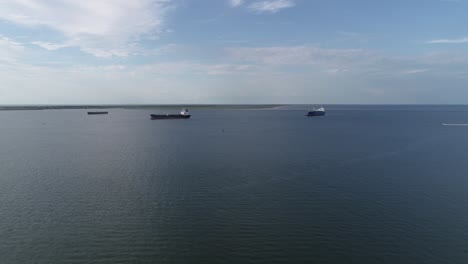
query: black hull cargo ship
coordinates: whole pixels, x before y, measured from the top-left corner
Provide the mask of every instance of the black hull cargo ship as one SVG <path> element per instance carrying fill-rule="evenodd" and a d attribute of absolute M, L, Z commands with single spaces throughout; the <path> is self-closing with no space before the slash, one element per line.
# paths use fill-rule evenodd
<path fill-rule="evenodd" d="M 318 116 L 324 116 L 325 114 L 325 109 L 322 107 L 321 107 L 317 109 L 314 109 L 310 111 L 305 115 L 309 117 Z"/>
<path fill-rule="evenodd" d="M 99 115 L 108 114 L 108 112 L 106 111 L 93 111 L 91 112 L 87 112 L 88 115 Z"/>
<path fill-rule="evenodd" d="M 187 119 L 191 117 L 191 115 L 187 112 L 189 111 L 185 109 L 183 110 L 182 110 L 180 114 L 150 114 L 151 118 L 151 120 L 171 119 Z"/>

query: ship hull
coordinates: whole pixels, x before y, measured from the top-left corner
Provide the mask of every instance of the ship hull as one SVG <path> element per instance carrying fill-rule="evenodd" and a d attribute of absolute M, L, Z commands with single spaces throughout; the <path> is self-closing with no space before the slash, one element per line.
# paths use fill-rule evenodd
<path fill-rule="evenodd" d="M 102 111 L 98 112 L 88 112 L 88 115 L 99 115 L 108 114 L 108 112 Z"/>
<path fill-rule="evenodd" d="M 152 120 L 172 119 L 186 119 L 190 118 L 190 115 L 184 115 L 174 114 L 160 115 L 152 114 L 150 115 Z"/>
<path fill-rule="evenodd" d="M 318 116 L 324 116 L 325 114 L 325 112 L 321 111 L 312 111 L 310 112 L 305 116 L 311 117 Z"/>

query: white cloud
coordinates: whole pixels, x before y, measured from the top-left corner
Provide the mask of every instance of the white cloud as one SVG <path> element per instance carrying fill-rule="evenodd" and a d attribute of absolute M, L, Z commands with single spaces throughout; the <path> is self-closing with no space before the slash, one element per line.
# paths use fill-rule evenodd
<path fill-rule="evenodd" d="M 242 47 L 232 48 L 228 48 L 227 51 L 231 58 L 238 61 L 245 61 L 275 66 L 282 65 L 301 65 L 305 64 L 310 65 L 332 66 L 330 68 L 342 68 L 343 65 L 348 64 L 363 64 L 379 58 L 377 54 L 367 51 L 356 49 L 326 49 L 310 46 L 277 46 L 275 47 L 264 47 L 246 48 Z"/>
<path fill-rule="evenodd" d="M 338 103 L 361 103 L 462 102 L 466 83 L 466 74 L 468 67 L 468 55 L 447 53 L 427 54 L 415 57 L 400 57 L 356 49 L 328 49 L 306 45 L 300 46 L 247 47 L 234 47 L 226 50 L 226 57 L 220 56 L 217 62 L 176 61 L 139 64 L 94 66 L 84 65 L 78 66 L 58 61 L 61 65 L 44 64 L 43 56 L 48 57 L 47 53 L 43 52 L 32 54 L 36 50 L 0 35 L 0 104 L 67 103 L 186 103 L 255 103 L 264 102 L 301 103 L 310 99 Z M 440 98 L 438 92 L 448 82 L 453 83 L 451 96 Z M 160 52 L 172 51 L 177 46 L 169 45 Z M 433 90 L 432 99 L 425 96 Z M 5 58 L 10 58 L 12 63 L 4 63 Z"/>
<path fill-rule="evenodd" d="M 426 43 L 433 44 L 457 44 L 468 43 L 468 37 L 464 37 L 466 38 L 450 39 L 441 39 L 431 40 Z"/>
<path fill-rule="evenodd" d="M 22 44 L 15 41 L 9 38 L 5 37 L 4 38 L 1 34 L 0 37 L 0 46 L 2 47 L 0 50 L 3 50 L 8 52 L 9 53 L 16 53 L 16 52 L 24 50 L 24 46 Z"/>
<path fill-rule="evenodd" d="M 464 53 L 433 53 L 412 57 L 401 57 L 359 49 L 329 49 L 305 45 L 303 46 L 246 47 L 234 47 L 226 49 L 229 58 L 234 62 L 239 62 L 244 64 L 255 65 L 261 68 L 274 72 L 281 73 L 286 71 L 292 74 L 303 72 L 325 75 L 359 76 L 358 79 L 363 78 L 373 78 L 377 79 L 386 78 L 408 78 L 411 76 L 417 79 L 420 74 L 430 71 L 432 75 L 455 76 L 468 68 L 468 54 Z"/>
<path fill-rule="evenodd" d="M 414 69 L 410 70 L 407 70 L 402 73 L 404 74 L 414 74 L 423 73 L 428 71 L 428 69 Z"/>
<path fill-rule="evenodd" d="M 348 72 L 348 69 L 334 68 L 330 69 L 328 69 L 324 71 L 325 73 L 332 74 L 338 74 Z"/>
<path fill-rule="evenodd" d="M 34 41 L 30 43 L 33 44 L 47 50 L 55 50 L 60 49 L 68 46 L 64 44 L 59 44 L 47 42 L 35 41 Z"/>
<path fill-rule="evenodd" d="M 23 53 L 25 49 L 23 45 L 11 39 L 0 35 L 0 64 L 7 63 L 13 63 L 17 62 L 19 58 Z"/>
<path fill-rule="evenodd" d="M 244 0 L 230 0 L 228 1 L 230 5 L 230 6 L 235 7 L 237 7 L 244 4 Z"/>
<path fill-rule="evenodd" d="M 270 13 L 276 13 L 284 9 L 294 7 L 296 3 L 292 0 L 266 0 L 264 1 L 258 1 L 253 3 L 248 6 L 252 11 L 259 13 L 265 13 L 263 12 Z"/>
<path fill-rule="evenodd" d="M 234 103 L 226 94 L 234 94 L 238 96 L 255 93 L 257 91 L 249 91 L 250 87 L 240 88 L 232 84 L 224 84 L 224 78 L 231 78 L 235 80 L 248 77 L 250 72 L 256 72 L 253 66 L 238 64 L 204 64 L 185 61 L 187 62 L 159 63 L 140 65 L 134 65 L 78 66 L 50 67 L 19 64 L 3 66 L 0 62 L 0 78 L 2 82 L 0 89 L 0 104 L 30 104 L 47 103 L 62 104 L 67 103 L 76 104 L 97 103 L 95 104 L 118 103 L 180 103 L 189 102 L 193 103 L 220 102 L 215 99 L 223 98 L 227 102 Z M 204 76 L 195 80 L 189 76 Z"/>
<path fill-rule="evenodd" d="M 83 51 L 99 57 L 122 56 L 130 56 L 135 49 L 137 42 L 143 38 L 156 38 L 163 30 L 164 20 L 170 5 L 170 0 L 109 0 L 91 1 L 60 0 L 54 1 L 12 0 L 1 3 L 0 18 L 19 25 L 36 28 L 44 27 L 60 34 L 64 41 L 58 44 L 45 41 L 37 41 L 33 43 L 47 49 L 56 49 L 67 46 L 78 47 Z"/>
<path fill-rule="evenodd" d="M 338 31 L 337 33 L 339 37 L 339 41 L 348 42 L 352 41 L 355 42 L 367 42 L 369 41 L 369 37 L 366 35 L 361 33 L 345 31 Z"/>
<path fill-rule="evenodd" d="M 468 62 L 468 54 L 464 52 L 456 51 L 446 51 L 442 52 L 433 52 L 425 54 L 420 58 L 420 61 L 425 62 L 423 63 L 438 65 L 455 65 L 458 67 L 461 65 L 467 64 Z"/>

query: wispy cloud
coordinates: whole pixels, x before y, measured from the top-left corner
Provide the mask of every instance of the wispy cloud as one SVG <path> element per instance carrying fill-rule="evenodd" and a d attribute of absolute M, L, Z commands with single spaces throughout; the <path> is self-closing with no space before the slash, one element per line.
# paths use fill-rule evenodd
<path fill-rule="evenodd" d="M 206 103 L 209 99 L 219 103 L 219 98 L 223 97 L 226 102 L 234 103 L 236 101 L 229 101 L 231 96 L 224 98 L 224 94 L 238 96 L 255 93 L 257 91 L 246 91 L 233 84 L 218 85 L 225 78 L 232 78 L 236 80 L 247 77 L 262 70 L 251 65 L 223 63 L 217 64 L 205 64 L 187 61 L 158 63 L 139 65 L 114 64 L 101 66 L 75 65 L 60 67 L 37 66 L 23 64 L 3 65 L 0 57 L 0 78 L 2 82 L 0 89 L 0 104 L 13 102 L 17 104 L 50 103 L 83 103 L 159 103 L 182 103 L 186 102 L 197 103 Z M 181 78 L 181 76 L 193 75 L 203 76 L 202 80 L 195 85 L 192 78 Z M 47 87 L 47 92 L 37 87 Z M 2 96 L 8 93 L 8 98 Z M 0 49 L 3 47 L 0 41 Z"/>
<path fill-rule="evenodd" d="M 461 54 L 438 54 L 413 57 L 397 57 L 365 50 L 353 49 L 330 49 L 308 46 L 235 47 L 226 50 L 226 57 L 221 56 L 219 61 L 201 62 L 196 60 L 157 62 L 150 62 L 142 64 L 115 64 L 111 61 L 106 65 L 95 66 L 69 64 L 62 67 L 18 63 L 24 57 L 28 57 L 28 49 L 34 51 L 29 45 L 23 45 L 5 37 L 0 37 L 0 78 L 2 82 L 0 94 L 9 95 L 0 97 L 0 103 L 160 103 L 189 102 L 193 103 L 222 102 L 228 103 L 243 102 L 262 102 L 285 101 L 298 103 L 311 98 L 339 103 L 351 101 L 357 103 L 368 102 L 400 102 L 404 100 L 419 102 L 419 91 L 416 97 L 408 97 L 408 89 L 420 89 L 421 94 L 425 94 L 428 86 L 435 91 L 444 86 L 447 80 L 454 82 L 457 90 L 465 87 L 468 65 L 466 54 L 463 62 Z M 348 90 L 351 99 L 341 100 Z M 11 58 L 12 63 L 4 63 L 5 58 Z M 36 87 L 47 87 L 46 91 Z M 352 98 L 353 93 L 361 96 Z M 455 100 L 461 96 L 449 97 Z M 168 46 L 169 51 L 175 47 Z M 452 58 L 461 59 L 454 62 Z"/>
<path fill-rule="evenodd" d="M 23 45 L 9 38 L 1 36 L 0 34 L 0 64 L 3 63 L 12 63 L 16 62 L 19 56 L 23 53 L 25 49 Z"/>
<path fill-rule="evenodd" d="M 346 37 L 355 38 L 353 37 L 358 37 L 362 36 L 362 34 L 354 32 L 344 31 L 338 31 L 337 33 L 342 36 Z"/>
<path fill-rule="evenodd" d="M 259 13 L 276 13 L 284 9 L 294 7 L 296 3 L 292 0 L 266 0 L 264 1 L 259 1 L 251 3 L 248 7 L 248 8 L 254 12 Z"/>
<path fill-rule="evenodd" d="M 228 0 L 229 5 L 233 7 L 237 7 L 244 4 L 244 0 Z"/>
<path fill-rule="evenodd" d="M 433 52 L 425 54 L 421 57 L 421 61 L 428 64 L 441 65 L 455 65 L 458 67 L 462 65 L 464 65 L 468 63 L 468 54 L 464 52 L 456 51 L 457 52 L 451 51 L 445 51 L 443 52 Z"/>
<path fill-rule="evenodd" d="M 2 50 L 6 50 L 10 52 L 14 52 L 19 51 L 24 49 L 24 47 L 22 44 L 4 36 L 0 35 L 0 44 L 2 48 Z"/>
<path fill-rule="evenodd" d="M 157 38 L 163 31 L 164 20 L 172 0 L 135 0 L 131 1 L 123 0 L 77 1 L 66 0 L 48 1 L 37 1 L 11 0 L 3 3 L 0 12 L 0 18 L 19 25 L 33 28 L 44 27 L 60 34 L 62 39 L 64 39 L 63 43 L 51 43 L 47 41 L 37 41 L 33 44 L 52 50 L 67 46 L 77 47 L 83 51 L 99 57 L 129 56 L 141 38 Z"/>
<path fill-rule="evenodd" d="M 459 44 L 468 43 L 468 37 L 463 37 L 465 38 L 449 39 L 441 39 L 431 40 L 426 43 L 433 44 Z"/>
<path fill-rule="evenodd" d="M 273 72 L 281 73 L 288 69 L 288 73 L 301 72 L 308 72 L 318 74 L 322 76 L 333 75 L 359 76 L 358 79 L 375 78 L 375 79 L 388 78 L 398 79 L 401 78 L 421 78 L 420 75 L 429 72 L 434 76 L 453 76 L 450 78 L 457 78 L 456 76 L 468 68 L 468 54 L 448 52 L 442 53 L 429 53 L 416 56 L 407 56 L 401 57 L 373 51 L 360 49 L 329 49 L 306 45 L 300 46 L 247 47 L 232 47 L 226 49 L 228 56 L 233 63 L 239 63 L 252 65 L 256 65 L 260 68 L 268 69 Z"/>
<path fill-rule="evenodd" d="M 404 71 L 403 70 L 403 74 L 414 74 L 423 73 L 428 71 L 428 69 L 413 69 Z"/>
<path fill-rule="evenodd" d="M 56 50 L 67 47 L 69 45 L 64 44 L 52 43 L 48 42 L 34 41 L 30 43 L 33 44 L 47 50 Z"/>
<path fill-rule="evenodd" d="M 348 69 L 334 68 L 330 69 L 324 70 L 324 73 L 331 74 L 335 74 L 344 73 L 349 71 Z"/>
<path fill-rule="evenodd" d="M 377 54 L 368 51 L 357 49 L 327 49 L 311 46 L 304 45 L 302 46 L 287 46 L 265 47 L 257 47 L 251 48 L 241 47 L 227 48 L 227 52 L 232 59 L 239 61 L 245 61 L 262 64 L 273 65 L 304 65 L 302 64 L 314 65 L 328 63 L 332 63 L 336 65 L 350 63 L 362 63 L 378 57 Z"/>
<path fill-rule="evenodd" d="M 355 32 L 345 31 L 337 31 L 338 39 L 340 41 L 347 42 L 351 41 L 356 42 L 367 42 L 369 41 L 369 37 L 365 34 Z"/>

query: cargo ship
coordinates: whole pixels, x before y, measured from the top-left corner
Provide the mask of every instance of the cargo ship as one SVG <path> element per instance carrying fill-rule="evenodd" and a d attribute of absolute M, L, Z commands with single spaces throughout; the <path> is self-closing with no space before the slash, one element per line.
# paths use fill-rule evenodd
<path fill-rule="evenodd" d="M 108 114 L 108 112 L 106 111 L 93 111 L 91 112 L 87 112 L 88 115 L 97 115 Z"/>
<path fill-rule="evenodd" d="M 325 114 L 325 109 L 323 107 L 319 107 L 321 108 L 315 109 L 315 108 L 307 113 L 306 116 L 310 117 L 315 116 L 324 116 Z"/>
<path fill-rule="evenodd" d="M 191 115 L 189 114 L 187 109 L 183 109 L 180 113 L 181 114 L 152 114 L 150 115 L 152 120 L 169 119 L 186 119 L 190 118 Z"/>

